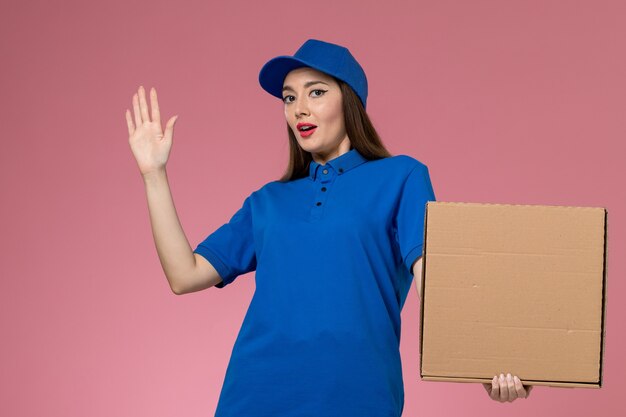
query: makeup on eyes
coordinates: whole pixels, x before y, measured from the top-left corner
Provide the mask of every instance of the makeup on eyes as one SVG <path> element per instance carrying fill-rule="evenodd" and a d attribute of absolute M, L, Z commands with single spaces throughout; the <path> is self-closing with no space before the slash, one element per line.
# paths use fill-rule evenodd
<path fill-rule="evenodd" d="M 324 95 L 329 90 L 319 89 L 314 89 L 310 91 L 312 92 L 319 91 L 323 93 L 314 97 L 320 97 Z M 291 95 L 286 95 L 288 96 L 283 97 L 283 102 L 286 104 L 292 103 L 290 102 L 286 102 L 285 99 L 289 97 L 291 97 Z"/>

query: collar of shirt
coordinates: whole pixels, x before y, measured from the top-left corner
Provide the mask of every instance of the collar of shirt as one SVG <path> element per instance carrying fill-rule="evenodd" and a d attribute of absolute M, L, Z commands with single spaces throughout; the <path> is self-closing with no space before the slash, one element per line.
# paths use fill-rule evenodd
<path fill-rule="evenodd" d="M 309 167 L 309 178 L 314 181 L 321 166 L 331 166 L 338 176 L 354 168 L 367 161 L 367 159 L 358 152 L 356 148 L 354 148 L 349 151 L 331 160 L 327 161 L 327 165 L 322 165 L 312 160 L 311 161 Z"/>

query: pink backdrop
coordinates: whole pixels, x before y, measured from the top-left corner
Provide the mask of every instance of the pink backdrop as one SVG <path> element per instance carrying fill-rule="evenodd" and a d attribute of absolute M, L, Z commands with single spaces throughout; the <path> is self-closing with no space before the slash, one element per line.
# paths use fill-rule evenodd
<path fill-rule="evenodd" d="M 368 111 L 391 153 L 411 155 L 428 164 L 438 200 L 608 207 L 609 214 L 609 301 L 604 386 L 601 390 L 536 387 L 529 399 L 503 405 L 490 399 L 481 385 L 419 381 L 418 298 L 413 287 L 403 311 L 402 351 L 406 398 L 404 415 L 511 415 L 585 416 L 600 411 L 605 416 L 617 416 L 623 407 L 624 338 L 624 213 L 624 154 L 626 102 L 626 4 L 620 0 L 554 1 L 372 1 L 314 2 L 118 1 L 3 1 L 0 6 L 2 67 L 1 236 L 2 269 L 0 313 L 0 416 L 213 416 L 232 346 L 254 290 L 254 273 L 242 276 L 231 286 L 176 297 L 169 289 L 153 244 L 143 184 L 129 147 L 124 114 L 138 85 L 157 88 L 164 120 L 179 113 L 168 171 L 179 217 L 193 247 L 234 213 L 248 193 L 281 175 L 288 155 L 282 103 L 259 88 L 258 69 L 272 56 L 292 53 L 309 37 L 345 44 L 365 67 L 370 83 Z"/>

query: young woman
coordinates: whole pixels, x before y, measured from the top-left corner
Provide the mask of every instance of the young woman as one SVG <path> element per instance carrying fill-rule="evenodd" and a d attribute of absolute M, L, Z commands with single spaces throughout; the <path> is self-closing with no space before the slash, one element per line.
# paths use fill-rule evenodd
<path fill-rule="evenodd" d="M 130 145 L 145 183 L 153 235 L 164 272 L 174 293 L 183 294 L 212 287 L 223 288 L 244 273 L 255 271 L 256 289 L 231 354 L 216 413 L 216 417 L 239 416 L 377 416 L 400 416 L 405 405 L 400 353 L 400 313 L 413 280 L 420 276 L 425 203 L 435 199 L 427 165 L 408 155 L 392 156 L 383 145 L 366 112 L 367 80 L 363 69 L 346 47 L 310 38 L 293 56 L 280 56 L 267 61 L 258 76 L 262 88 L 283 101 L 290 147 L 289 164 L 282 179 L 267 183 L 250 194 L 229 221 L 213 232 L 192 251 L 178 220 L 167 181 L 166 166 L 177 116 L 170 118 L 162 132 L 156 91 L 151 89 L 151 118 L 143 88 L 133 96 L 134 124 L 128 109 L 126 113 Z M 517 377 L 501 375 L 485 386 L 492 399 L 504 402 L 527 397 L 531 387 L 525 388 Z"/>

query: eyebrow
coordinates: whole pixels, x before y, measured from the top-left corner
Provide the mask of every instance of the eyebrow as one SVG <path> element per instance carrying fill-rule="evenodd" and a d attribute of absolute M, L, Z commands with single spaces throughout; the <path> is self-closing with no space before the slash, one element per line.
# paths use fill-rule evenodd
<path fill-rule="evenodd" d="M 309 81 L 304 84 L 305 89 L 306 88 L 310 86 L 315 84 L 320 83 L 327 85 L 329 85 L 328 84 L 322 81 Z M 283 87 L 282 91 L 288 90 L 295 91 L 293 88 L 287 85 Z"/>

